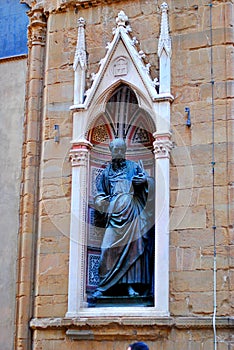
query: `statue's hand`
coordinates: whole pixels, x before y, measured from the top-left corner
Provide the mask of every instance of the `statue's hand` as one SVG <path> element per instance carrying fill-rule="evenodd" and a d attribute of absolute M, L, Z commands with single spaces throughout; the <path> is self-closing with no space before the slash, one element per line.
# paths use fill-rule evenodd
<path fill-rule="evenodd" d="M 95 205 L 98 210 L 102 212 L 105 212 L 107 208 L 109 205 L 109 200 L 110 196 L 99 196 L 97 197 L 96 197 L 95 201 Z"/>
<path fill-rule="evenodd" d="M 146 175 L 143 173 L 139 173 L 139 174 L 133 177 L 132 180 L 133 185 L 137 185 L 136 186 L 143 184 L 147 181 Z"/>

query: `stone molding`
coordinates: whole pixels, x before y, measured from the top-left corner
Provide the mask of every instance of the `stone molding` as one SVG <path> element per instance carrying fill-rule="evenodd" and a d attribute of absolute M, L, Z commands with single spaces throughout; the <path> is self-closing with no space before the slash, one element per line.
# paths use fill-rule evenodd
<path fill-rule="evenodd" d="M 213 318 L 211 317 L 192 316 L 182 317 L 150 317 L 150 315 L 146 317 L 102 317 L 56 318 L 35 318 L 31 320 L 30 325 L 31 329 L 36 330 L 55 329 L 60 330 L 62 329 L 67 330 L 66 334 L 73 339 L 88 339 L 92 338 L 99 339 L 110 339 L 114 334 L 119 333 L 119 328 L 121 328 L 121 336 L 127 338 L 132 335 L 132 327 L 134 326 L 137 330 L 137 335 L 141 334 L 151 338 L 157 338 L 157 331 L 160 332 L 160 329 L 209 329 L 213 329 Z M 216 329 L 234 329 L 234 317 L 224 317 L 216 317 Z M 106 331 L 99 332 L 102 328 Z"/>
<path fill-rule="evenodd" d="M 45 12 L 54 12 L 59 11 L 60 13 L 65 11 L 69 8 L 73 7 L 78 10 L 80 9 L 84 9 L 92 7 L 95 7 L 103 4 L 107 4 L 105 0 L 74 0 L 58 0 L 54 3 L 57 3 L 52 5 L 50 0 L 21 0 L 21 3 L 25 3 L 26 4 L 33 9 L 36 9 L 43 8 Z M 120 0 L 108 0 L 109 4 L 118 2 Z"/>

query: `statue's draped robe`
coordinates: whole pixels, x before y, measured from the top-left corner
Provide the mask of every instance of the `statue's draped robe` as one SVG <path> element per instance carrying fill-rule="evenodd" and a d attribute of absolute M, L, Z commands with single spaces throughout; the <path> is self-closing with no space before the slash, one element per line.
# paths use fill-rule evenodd
<path fill-rule="evenodd" d="M 95 199 L 96 208 L 101 212 L 106 214 L 106 228 L 101 248 L 101 253 L 99 269 L 99 275 L 100 281 L 97 290 L 104 292 L 118 283 L 150 285 L 152 277 L 152 269 L 150 265 L 150 260 L 152 255 L 153 245 L 152 232 L 154 209 L 154 183 L 153 179 L 147 176 L 147 181 L 143 184 L 132 186 L 132 178 L 137 175 L 142 174 L 142 170 L 138 164 L 132 161 L 126 160 L 121 168 L 114 170 L 111 162 L 104 170 L 97 186 L 98 193 Z"/>

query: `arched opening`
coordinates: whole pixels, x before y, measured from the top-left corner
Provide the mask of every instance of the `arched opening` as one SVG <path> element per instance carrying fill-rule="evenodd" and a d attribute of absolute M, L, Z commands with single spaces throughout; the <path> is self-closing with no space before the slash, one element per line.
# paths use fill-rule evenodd
<path fill-rule="evenodd" d="M 98 116 L 87 134 L 87 139 L 92 143 L 93 147 L 90 157 L 89 203 L 88 216 L 87 247 L 87 269 L 86 292 L 89 297 L 98 286 L 99 278 L 98 270 L 102 241 L 105 230 L 104 222 L 101 216 L 97 215 L 94 205 L 94 198 L 97 192 L 97 184 L 100 179 L 102 172 L 111 159 L 111 154 L 109 149 L 109 145 L 111 141 L 117 138 L 124 139 L 127 147 L 126 158 L 137 163 L 139 161 L 148 175 L 153 178 L 155 177 L 154 171 L 155 167 L 154 163 L 153 146 L 153 137 L 152 133 L 156 130 L 151 117 L 146 111 L 139 107 L 136 95 L 130 87 L 121 84 L 113 93 L 106 105 L 105 112 Z M 135 300 L 135 305 L 143 304 L 143 306 L 152 306 L 152 299 L 148 298 Z M 112 299 L 110 306 L 113 306 L 113 302 L 119 303 L 123 307 L 123 299 L 117 297 L 116 300 Z M 154 275 L 153 268 L 150 274 Z M 153 240 L 151 245 L 154 246 Z M 152 278 L 152 286 L 153 284 L 153 276 Z"/>

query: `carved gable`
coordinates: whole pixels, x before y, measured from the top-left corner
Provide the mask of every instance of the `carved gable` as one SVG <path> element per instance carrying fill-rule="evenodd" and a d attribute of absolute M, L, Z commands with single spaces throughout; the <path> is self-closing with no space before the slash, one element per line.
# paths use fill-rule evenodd
<path fill-rule="evenodd" d="M 122 10 L 116 20 L 117 26 L 114 31 L 114 36 L 112 41 L 106 45 L 107 51 L 105 57 L 100 62 L 100 67 L 98 72 L 93 75 L 93 83 L 90 89 L 84 92 L 85 97 L 83 104 L 85 108 L 88 108 L 90 104 L 101 99 L 102 101 L 104 93 L 106 97 L 106 90 L 117 86 L 122 83 L 126 83 L 128 85 L 134 90 L 138 91 L 138 95 L 143 97 L 144 101 L 157 99 L 158 95 L 156 89 L 157 81 L 152 80 L 149 73 L 150 64 L 144 64 L 144 59 L 145 55 L 142 51 L 138 51 L 136 47 L 137 39 L 130 37 L 131 28 L 128 24 L 128 18 Z M 79 68 L 82 68 L 83 60 L 80 59 L 79 67 L 77 67 L 77 57 L 83 57 L 80 47 L 81 47 L 84 40 L 81 36 L 78 39 L 77 52 L 76 50 L 75 60 L 76 64 L 74 65 L 75 71 Z M 80 107 L 76 103 L 72 108 Z"/>

